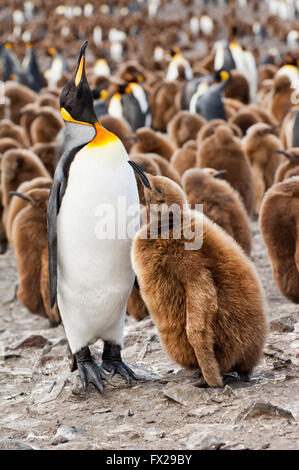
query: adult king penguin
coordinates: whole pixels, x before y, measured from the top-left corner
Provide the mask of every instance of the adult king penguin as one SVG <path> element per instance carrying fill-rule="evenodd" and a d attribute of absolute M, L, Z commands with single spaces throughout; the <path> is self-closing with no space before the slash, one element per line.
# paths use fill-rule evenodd
<path fill-rule="evenodd" d="M 120 196 L 125 197 L 127 208 L 134 204 L 139 205 L 137 186 L 132 167 L 139 173 L 145 184 L 149 184 L 140 167 L 129 160 L 124 146 L 116 136 L 103 128 L 97 120 L 93 105 L 93 97 L 87 81 L 85 69 L 85 58 L 86 40 L 81 48 L 76 71 L 71 80 L 64 86 L 60 98 L 61 110 L 66 129 L 63 155 L 59 161 L 55 174 L 48 205 L 48 227 L 50 298 L 52 307 L 57 302 L 70 348 L 76 361 L 84 388 L 92 382 L 99 391 L 103 392 L 103 382 L 106 378 L 104 370 L 122 375 L 129 381 L 138 377 L 121 359 L 121 348 L 123 340 L 123 328 L 126 310 L 126 304 L 134 282 L 134 275 L 130 261 L 131 238 L 102 239 L 96 236 L 97 213 L 103 204 L 115 207 Z M 93 360 L 88 346 L 90 342 L 100 337 L 104 342 L 101 366 L 96 364 Z"/>

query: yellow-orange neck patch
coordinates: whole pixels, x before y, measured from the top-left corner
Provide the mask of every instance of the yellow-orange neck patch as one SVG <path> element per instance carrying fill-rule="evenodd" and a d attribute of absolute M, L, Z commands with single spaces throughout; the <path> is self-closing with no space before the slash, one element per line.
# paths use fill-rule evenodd
<path fill-rule="evenodd" d="M 93 140 L 87 144 L 86 148 L 91 148 L 95 147 L 104 146 L 110 143 L 114 142 L 118 140 L 118 137 L 100 125 L 97 121 L 94 125 L 94 126 L 96 130 L 96 134 Z"/>
<path fill-rule="evenodd" d="M 85 122 L 76 120 L 72 118 L 72 117 L 65 108 L 61 108 L 61 113 L 64 120 L 64 121 L 69 122 L 77 123 L 78 124 L 82 124 L 86 125 L 93 126 L 92 124 Z"/>

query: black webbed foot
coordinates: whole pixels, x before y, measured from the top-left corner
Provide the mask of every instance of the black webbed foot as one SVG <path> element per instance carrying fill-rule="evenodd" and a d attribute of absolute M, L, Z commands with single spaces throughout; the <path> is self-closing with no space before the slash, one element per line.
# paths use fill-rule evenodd
<path fill-rule="evenodd" d="M 97 365 L 92 358 L 90 351 L 88 347 L 85 347 L 75 354 L 75 356 L 81 379 L 83 384 L 84 389 L 85 391 L 91 382 L 96 388 L 98 390 L 103 394 L 103 381 L 107 379 L 106 375 L 104 371 L 101 366 Z"/>
<path fill-rule="evenodd" d="M 117 373 L 126 379 L 129 384 L 132 379 L 137 380 L 144 380 L 145 378 L 134 373 L 126 363 L 122 361 L 120 350 L 121 351 L 120 346 L 109 342 L 104 342 L 104 350 L 102 356 L 102 360 L 101 367 L 106 370 L 110 373 L 112 377 Z"/>

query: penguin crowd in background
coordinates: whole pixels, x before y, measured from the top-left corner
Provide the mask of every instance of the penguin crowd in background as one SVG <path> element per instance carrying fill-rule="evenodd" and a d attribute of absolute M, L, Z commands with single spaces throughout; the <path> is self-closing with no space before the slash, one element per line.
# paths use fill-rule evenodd
<path fill-rule="evenodd" d="M 126 314 L 139 321 L 150 315 L 155 323 L 165 350 L 175 362 L 184 367 L 203 371 L 203 386 L 222 387 L 225 373 L 236 372 L 246 381 L 260 360 L 267 335 L 267 325 L 262 287 L 250 259 L 252 244 L 251 220 L 258 219 L 273 269 L 274 279 L 283 295 L 292 302 L 299 303 L 298 210 L 299 180 L 299 11 L 297 1 L 234 1 L 176 2 L 161 0 L 138 0 L 126 5 L 120 0 L 106 2 L 46 2 L 28 1 L 21 5 L 13 0 L 7 7 L 0 35 L 0 72 L 3 94 L 0 104 L 0 255 L 12 249 L 18 272 L 17 300 L 33 313 L 48 318 L 51 325 L 62 323 L 71 352 L 85 389 L 91 384 L 102 393 L 106 382 L 116 373 L 129 382 L 142 379 L 121 357 Z M 155 241 L 142 238 L 151 228 L 149 220 L 151 204 L 161 204 L 163 208 L 176 204 L 180 207 L 189 202 L 190 233 L 197 221 L 202 223 L 205 238 L 202 249 L 184 252 L 182 239 L 163 239 L 165 228 L 158 212 L 153 214 L 159 230 Z M 133 237 L 97 238 L 96 214 L 104 203 L 116 209 L 120 197 L 137 209 Z M 97 364 L 89 347 L 97 339 L 103 340 L 102 362 Z M 182 219 L 173 215 L 170 219 L 170 233 L 183 233 Z M 197 213 L 196 204 L 203 204 L 203 214 Z"/>

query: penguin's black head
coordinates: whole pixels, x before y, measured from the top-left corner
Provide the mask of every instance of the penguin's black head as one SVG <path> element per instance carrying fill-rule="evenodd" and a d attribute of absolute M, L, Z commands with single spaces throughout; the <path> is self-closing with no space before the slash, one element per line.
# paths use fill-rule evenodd
<path fill-rule="evenodd" d="M 97 120 L 93 104 L 93 96 L 87 81 L 85 67 L 85 51 L 88 41 L 85 41 L 81 48 L 78 60 L 76 71 L 71 79 L 64 87 L 60 96 L 60 103 L 62 116 L 65 121 L 70 122 L 81 123 L 89 125 L 93 125 Z"/>
<path fill-rule="evenodd" d="M 298 61 L 295 57 L 290 54 L 286 54 L 284 57 L 284 60 L 285 64 L 289 65 L 298 66 Z"/>
<path fill-rule="evenodd" d="M 236 41 L 238 34 L 238 28 L 237 26 L 233 26 L 231 30 L 230 40 L 233 42 Z"/>

